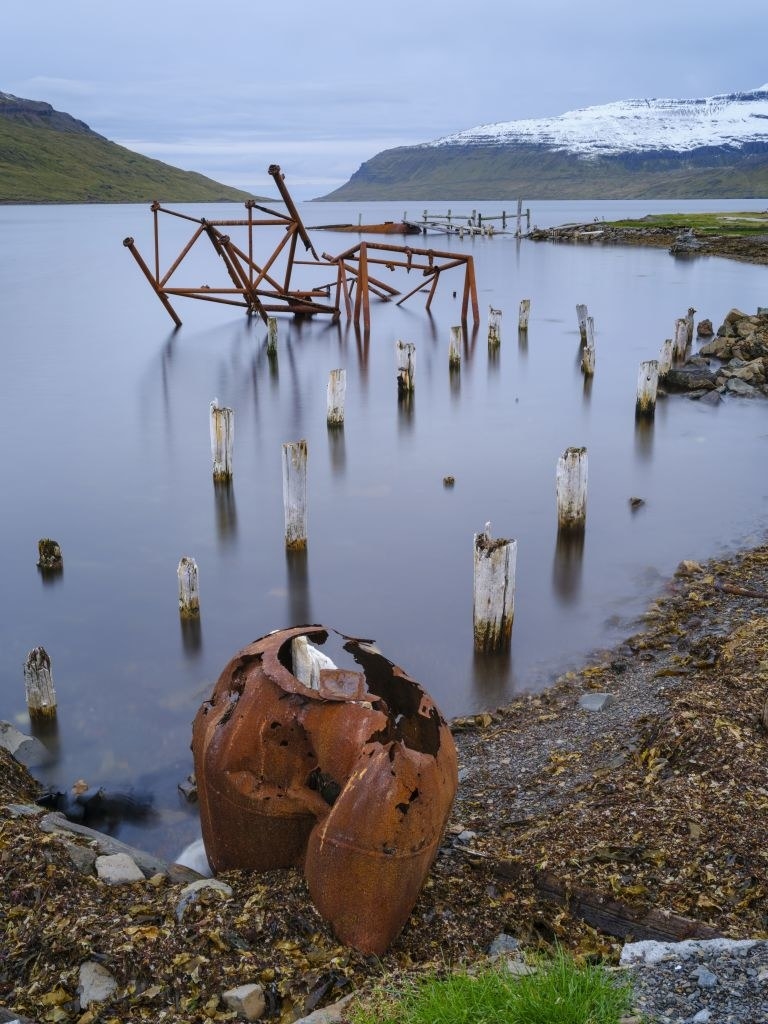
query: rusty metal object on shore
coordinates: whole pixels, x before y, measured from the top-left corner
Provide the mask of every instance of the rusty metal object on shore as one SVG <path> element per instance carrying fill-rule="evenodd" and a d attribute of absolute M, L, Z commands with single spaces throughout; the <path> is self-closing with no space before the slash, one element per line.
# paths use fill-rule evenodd
<path fill-rule="evenodd" d="M 324 626 L 303 626 L 271 633 L 245 647 L 226 665 L 212 693 L 195 716 L 192 741 L 203 837 L 211 866 L 215 872 L 236 868 L 260 871 L 295 866 L 303 869 L 314 904 L 342 942 L 366 953 L 382 954 L 404 926 L 436 855 L 457 788 L 457 759 L 453 738 L 442 714 L 422 687 L 365 641 L 336 634 L 361 670 L 331 667 L 321 655 L 310 676 L 299 668 L 296 641 L 323 645 L 330 634 Z"/>

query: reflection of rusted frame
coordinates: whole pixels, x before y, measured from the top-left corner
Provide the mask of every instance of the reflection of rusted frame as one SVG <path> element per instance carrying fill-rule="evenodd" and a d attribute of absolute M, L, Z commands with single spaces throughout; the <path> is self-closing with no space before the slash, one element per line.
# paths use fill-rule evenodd
<path fill-rule="evenodd" d="M 317 255 L 278 165 L 270 165 L 269 170 L 286 207 L 287 213 L 265 208 L 250 200 L 246 202 L 247 220 L 207 220 L 165 208 L 156 202 L 151 205 L 154 221 L 154 272 L 146 263 L 129 236 L 124 242 L 160 300 L 178 327 L 182 321 L 171 304 L 170 297 L 181 296 L 243 307 L 250 315 L 257 313 L 266 322 L 270 313 L 287 312 L 296 315 L 330 314 L 335 321 L 339 318 L 342 298 L 347 317 L 359 325 L 361 312 L 365 328 L 370 328 L 370 293 L 386 301 L 402 294 L 398 289 L 370 275 L 369 266 L 381 265 L 392 271 L 398 268 L 419 273 L 423 278 L 416 287 L 397 300 L 399 305 L 430 283 L 426 307 L 429 311 L 441 272 L 464 266 L 464 283 L 461 318 L 465 322 L 470 301 L 475 324 L 479 319 L 473 257 L 410 247 L 362 242 L 337 256 Z M 232 286 L 175 287 L 168 283 L 199 239 L 206 236 L 227 270 Z M 159 212 L 196 224 L 191 237 L 164 273 L 160 269 Z M 308 266 L 330 271 L 335 268 L 335 301 L 330 305 L 333 282 L 306 289 L 291 288 L 294 266 Z M 262 266 L 254 260 L 254 227 L 285 227 L 285 235 Z M 226 227 L 247 228 L 247 251 L 235 244 L 230 236 L 219 229 Z M 285 249 L 285 272 L 282 280 L 278 280 L 275 264 Z M 295 259 L 299 239 L 313 258 L 304 260 Z M 254 219 L 254 209 L 265 215 L 260 219 Z"/>

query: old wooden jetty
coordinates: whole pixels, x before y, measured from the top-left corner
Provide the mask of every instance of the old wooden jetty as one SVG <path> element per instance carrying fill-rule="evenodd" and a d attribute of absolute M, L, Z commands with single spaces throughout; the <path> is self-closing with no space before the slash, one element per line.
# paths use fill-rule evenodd
<path fill-rule="evenodd" d="M 320 230 L 350 233 L 392 235 L 412 235 L 421 233 L 421 228 L 419 224 L 404 220 L 400 221 L 386 221 L 381 223 L 367 224 L 334 224 L 313 226 L 310 230 Z"/>

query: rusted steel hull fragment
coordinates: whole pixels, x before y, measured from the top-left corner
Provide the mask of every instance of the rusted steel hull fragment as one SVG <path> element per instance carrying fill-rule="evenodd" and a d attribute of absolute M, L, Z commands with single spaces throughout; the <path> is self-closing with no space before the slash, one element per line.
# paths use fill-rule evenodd
<path fill-rule="evenodd" d="M 209 700 L 198 710 L 192 730 L 203 836 L 213 870 L 239 868 L 261 871 L 290 866 L 303 867 L 312 900 L 343 942 L 366 953 L 382 954 L 405 924 L 437 852 L 457 787 L 456 749 L 444 718 L 423 688 L 364 641 L 343 637 L 345 649 L 362 670 L 321 668 L 316 690 L 302 683 L 293 672 L 292 640 L 301 636 L 321 645 L 329 636 L 324 626 L 303 626 L 270 634 L 244 648 L 226 665 Z"/>

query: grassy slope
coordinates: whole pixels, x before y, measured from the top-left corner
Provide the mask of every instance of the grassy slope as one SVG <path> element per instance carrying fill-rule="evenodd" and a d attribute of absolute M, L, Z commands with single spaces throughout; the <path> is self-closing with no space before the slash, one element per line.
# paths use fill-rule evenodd
<path fill-rule="evenodd" d="M 582 159 L 534 146 L 476 146 L 431 148 L 405 147 L 384 151 L 362 165 L 348 183 L 321 199 L 328 200 L 408 199 L 591 199 L 715 198 L 720 197 L 739 198 L 768 196 L 768 153 L 743 153 L 729 156 L 715 150 L 692 157 L 667 154 L 644 157 Z"/>
<path fill-rule="evenodd" d="M 164 163 L 142 156 L 95 135 L 70 133 L 16 123 L 8 118 L 0 117 L 0 203 L 77 203 L 174 202 L 242 201 L 250 197 L 248 193 L 223 185 L 197 173 L 183 171 Z"/>

